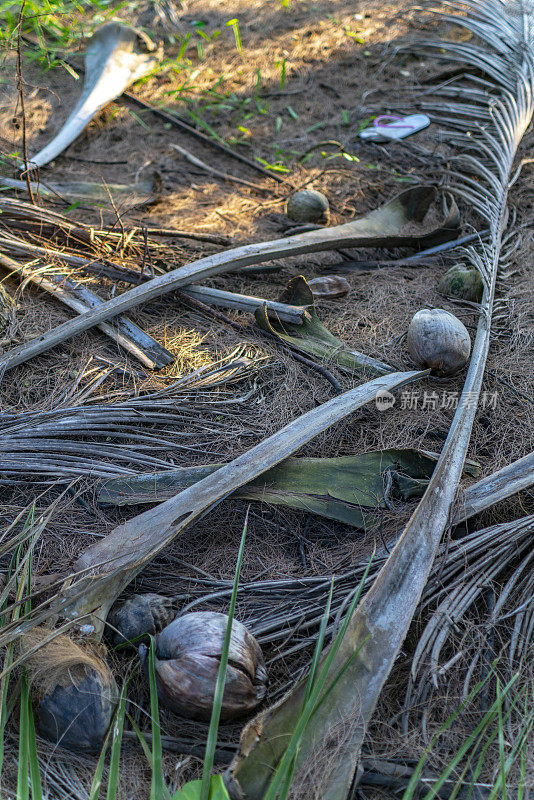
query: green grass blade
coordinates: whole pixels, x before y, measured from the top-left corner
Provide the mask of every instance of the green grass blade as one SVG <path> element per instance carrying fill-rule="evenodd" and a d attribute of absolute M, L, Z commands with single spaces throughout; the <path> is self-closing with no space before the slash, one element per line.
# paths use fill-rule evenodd
<path fill-rule="evenodd" d="M 110 760 L 109 775 L 106 796 L 106 800 L 116 800 L 118 793 L 119 786 L 121 749 L 126 708 L 126 696 L 127 682 L 122 687 L 118 705 L 114 721 L 112 725 L 112 744 Z"/>
<path fill-rule="evenodd" d="M 231 636 L 232 625 L 235 613 L 235 609 L 247 531 L 249 510 L 247 509 L 241 540 L 239 548 L 228 615 L 228 619 L 215 688 L 212 712 L 208 734 L 203 767 L 200 800 L 209 800 L 211 774 L 213 769 L 218 730 L 225 686 Z"/>
<path fill-rule="evenodd" d="M 432 800 L 437 794 L 466 755 L 471 750 L 493 723 L 497 715 L 498 701 L 495 701 L 472 732 L 467 738 L 424 797 L 424 800 Z M 465 708 L 469 705 L 495 672 L 493 667 L 484 680 L 479 682 L 460 706 L 442 725 L 434 736 L 417 765 L 403 796 L 402 800 L 412 800 L 417 792 L 423 769 L 426 762 L 440 736 L 449 729 Z M 518 678 L 518 674 L 515 674 L 503 690 L 503 697 L 508 693 Z"/>
<path fill-rule="evenodd" d="M 22 678 L 20 706 L 19 753 L 17 771 L 17 800 L 29 800 L 29 751 L 28 728 L 28 681 L 25 673 Z"/>
<path fill-rule="evenodd" d="M 455 800 L 458 794 L 465 783 L 465 777 L 469 770 L 471 763 L 471 758 L 469 758 L 462 771 L 448 799 L 449 800 Z M 475 781 L 473 779 L 471 782 L 471 789 L 474 785 Z"/>
<path fill-rule="evenodd" d="M 353 613 L 361 595 L 372 561 L 372 558 L 368 564 L 348 609 L 344 620 L 326 656 L 309 695 L 295 726 L 292 736 L 276 770 L 272 778 L 263 800 L 272 800 L 283 797 L 282 790 L 287 797 L 290 787 L 287 779 L 289 771 L 294 769 L 293 762 L 308 724 L 313 715 L 325 700 L 359 652 L 363 643 L 357 651 L 353 653 L 328 687 L 321 698 L 321 694 L 325 685 L 334 659 L 337 654 Z"/>
<path fill-rule="evenodd" d="M 314 691 L 297 722 L 294 733 L 275 773 L 263 800 L 285 800 L 289 795 L 293 777 L 296 767 L 296 762 L 302 738 L 307 726 L 312 718 L 321 706 L 328 698 L 331 692 L 358 655 L 366 640 L 364 640 L 356 652 L 354 652 L 334 678 L 330 685 L 326 688 L 320 697 L 324 684 L 323 680 L 314 687 Z"/>
<path fill-rule="evenodd" d="M 466 800 L 470 800 L 477 781 L 485 764 L 486 755 L 490 747 L 498 736 L 498 726 L 493 732 L 488 735 L 486 729 L 481 732 L 476 742 L 472 748 L 472 752 L 467 761 L 466 770 L 468 769 L 474 756 L 479 753 L 477 762 L 471 776 L 470 786 Z M 507 712 L 503 720 L 504 723 L 512 713 L 515 707 L 515 700 Z M 462 787 L 458 781 L 457 786 L 458 792 Z M 485 738 L 484 744 L 482 744 Z"/>
<path fill-rule="evenodd" d="M 161 732 L 159 717 L 159 708 L 155 670 L 155 642 L 154 637 L 150 636 L 149 663 L 150 704 L 151 712 L 152 748 L 152 772 L 150 800 L 163 800 L 164 794 L 164 786 L 162 770 L 162 755 Z"/>
<path fill-rule="evenodd" d="M 30 770 L 35 768 L 35 764 L 31 764 L 33 755 L 37 758 L 36 752 L 32 754 L 31 749 L 30 723 L 31 705 L 29 685 L 27 673 L 23 670 L 21 681 L 19 747 L 19 757 L 17 769 L 17 800 L 29 800 L 30 794 Z M 15 562 L 17 567 L 22 564 L 22 570 L 19 578 L 17 575 L 17 582 L 16 601 L 20 602 L 25 594 L 29 594 L 28 588 L 30 579 L 32 544 L 30 540 L 28 552 L 24 555 L 24 541 L 20 544 L 16 551 Z M 20 606 L 13 611 L 13 618 L 20 616 Z M 31 511 L 27 521 L 30 526 L 33 521 L 33 515 Z M 38 785 L 40 786 L 39 766 L 37 762 Z M 26 611 L 30 610 L 30 601 L 26 600 Z M 38 794 L 34 795 L 37 800 Z"/>
<path fill-rule="evenodd" d="M 329 595 L 327 601 L 324 613 L 322 618 L 317 640 L 313 655 L 305 692 L 303 706 L 307 702 L 315 682 L 325 638 L 326 630 L 329 618 L 334 586 L 334 578 L 332 578 Z"/>
<path fill-rule="evenodd" d="M 496 687 L 497 700 L 498 726 L 499 761 L 500 769 L 500 778 L 502 794 L 502 800 L 507 800 L 506 777 L 506 758 L 504 740 L 504 727 L 502 711 L 503 705 L 503 700 L 501 692 L 501 684 L 499 678 L 497 678 Z"/>
<path fill-rule="evenodd" d="M 151 767 L 153 762 L 152 753 L 139 727 L 131 715 L 128 714 L 127 716 L 130 723 L 133 729 L 137 736 L 142 749 Z M 163 784 L 163 789 L 166 800 L 170 800 L 171 797 L 170 792 L 165 784 Z"/>
<path fill-rule="evenodd" d="M 298 752 L 298 744 L 297 746 L 295 755 L 286 771 L 285 777 L 284 777 L 279 794 L 280 800 L 288 797 L 296 768 Z"/>
<path fill-rule="evenodd" d="M 27 695 L 27 732 L 28 754 L 30 775 L 31 791 L 32 800 L 42 800 L 43 796 L 40 769 L 37 752 L 35 725 L 33 714 L 29 689 Z"/>
<path fill-rule="evenodd" d="M 88 800 L 99 800 L 102 785 L 103 773 L 106 755 L 112 735 L 114 737 L 112 751 L 110 762 L 110 777 L 108 781 L 107 798 L 117 796 L 117 790 L 114 795 L 110 789 L 110 783 L 113 779 L 114 772 L 118 773 L 118 767 L 120 756 L 120 749 L 125 715 L 127 691 L 133 676 L 129 676 L 125 681 L 120 694 L 119 701 L 115 710 L 112 722 L 104 740 L 95 770 L 89 794 Z M 117 768 L 113 768 L 114 760 L 117 764 Z M 117 738 L 119 739 L 118 745 Z"/>
<path fill-rule="evenodd" d="M 440 727 L 431 740 L 420 759 L 415 769 L 403 795 L 402 800 L 411 800 L 417 792 L 424 766 L 428 758 L 439 738 L 443 733 L 447 731 L 462 712 L 473 700 L 490 678 L 489 674 L 484 680 L 477 683 L 466 699 L 454 713 L 450 715 Z"/>
<path fill-rule="evenodd" d="M 147 759 L 149 764 L 152 765 L 152 754 L 147 742 L 144 737 L 139 727 L 131 715 L 127 714 L 128 719 L 134 731 L 137 735 L 140 744 Z"/>
<path fill-rule="evenodd" d="M 498 716 L 503 699 L 508 693 L 519 676 L 517 673 L 507 685 L 491 706 L 473 732 L 469 735 L 428 793 L 425 795 L 424 800 L 431 800 L 436 797 L 439 791 L 462 760 L 480 737 L 485 734 Z M 496 732 L 499 733 L 499 727 Z"/>
<path fill-rule="evenodd" d="M 334 579 L 332 578 L 330 590 L 325 609 L 321 622 L 305 689 L 303 704 L 303 709 L 305 708 L 314 686 L 322 652 L 330 613 L 334 584 Z M 279 796 L 283 797 L 288 796 L 296 767 L 296 762 L 299 750 L 299 744 L 297 743 L 291 764 L 287 768 L 281 791 Z"/>
<path fill-rule="evenodd" d="M 106 754 L 111 736 L 111 729 L 109 730 L 105 738 L 98 760 L 93 777 L 88 800 L 98 800 L 102 784 L 104 766 Z"/>
<path fill-rule="evenodd" d="M 2 774 L 4 755 L 5 728 L 10 715 L 8 705 L 8 696 L 10 677 L 9 670 L 13 662 L 14 654 L 14 649 L 12 643 L 7 647 L 4 659 L 2 671 L 3 675 L 0 681 L 0 696 L 1 700 L 0 711 L 0 779 Z"/>
<path fill-rule="evenodd" d="M 527 746 L 527 740 L 525 739 L 521 746 L 520 757 L 520 769 L 518 787 L 517 796 L 517 800 L 523 800 L 524 796 L 526 772 Z M 524 717 L 528 717 L 528 693 L 525 693 Z"/>
<path fill-rule="evenodd" d="M 528 710 L 524 718 L 523 726 L 520 733 L 513 742 L 511 751 L 505 761 L 504 768 L 504 772 L 507 777 L 511 769 L 518 757 L 522 756 L 525 748 L 531 739 L 531 734 L 534 727 L 534 711 Z M 499 785 L 496 785 L 492 790 L 489 796 L 488 800 L 497 800 L 497 794 L 499 790 Z"/>

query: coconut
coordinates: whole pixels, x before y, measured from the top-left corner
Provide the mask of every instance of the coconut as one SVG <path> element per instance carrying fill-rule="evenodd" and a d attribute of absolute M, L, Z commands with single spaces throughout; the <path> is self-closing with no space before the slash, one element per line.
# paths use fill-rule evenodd
<path fill-rule="evenodd" d="M 288 217 L 295 221 L 312 223 L 327 222 L 329 217 L 329 205 L 328 200 L 325 195 L 318 191 L 314 190 L 300 190 L 292 195 L 288 200 L 286 206 L 286 212 Z"/>
<path fill-rule="evenodd" d="M 468 361 L 471 348 L 471 343 L 469 334 L 463 323 L 450 312 L 443 309 L 422 309 L 414 315 L 407 332 L 407 344 L 408 350 L 415 364 L 421 368 L 430 368 L 437 376 L 450 376 L 460 370 Z"/>
<path fill-rule="evenodd" d="M 154 593 L 134 595 L 124 602 L 113 607 L 108 618 L 111 627 L 113 642 L 117 645 L 133 642 L 149 635 L 155 635 L 174 619 L 176 612 L 171 599 Z"/>
<path fill-rule="evenodd" d="M 347 294 L 350 290 L 350 285 L 346 279 L 341 276 L 334 275 L 330 276 L 319 277 L 308 281 L 308 285 L 312 292 L 314 298 L 321 299 L 335 299 L 340 298 Z"/>
<path fill-rule="evenodd" d="M 446 297 L 451 297 L 474 302 L 480 302 L 483 292 L 483 283 L 479 272 L 475 269 L 463 264 L 457 264 L 452 267 L 443 274 L 438 286 L 438 291 Z"/>
<path fill-rule="evenodd" d="M 57 745 L 78 752 L 100 752 L 118 700 L 118 688 L 109 667 L 102 658 L 93 651 L 77 644 L 67 636 L 60 635 L 40 646 L 33 654 L 31 650 L 51 636 L 53 631 L 43 628 L 37 628 L 26 633 L 21 643 L 21 651 L 28 654 L 25 660 L 28 669 L 32 691 L 37 697 L 37 730 L 40 735 Z"/>
<path fill-rule="evenodd" d="M 195 719 L 210 719 L 214 694 L 225 635 L 229 619 L 226 615 L 214 612 L 192 612 L 177 618 L 155 638 L 155 670 L 158 696 L 162 705 L 183 716 Z M 230 719 L 252 710 L 264 698 L 267 682 L 267 674 L 261 648 L 254 637 L 243 624 L 233 619 L 225 687 L 221 715 L 221 719 Z M 148 648 L 141 644 L 139 652 L 144 671 L 148 673 Z"/>

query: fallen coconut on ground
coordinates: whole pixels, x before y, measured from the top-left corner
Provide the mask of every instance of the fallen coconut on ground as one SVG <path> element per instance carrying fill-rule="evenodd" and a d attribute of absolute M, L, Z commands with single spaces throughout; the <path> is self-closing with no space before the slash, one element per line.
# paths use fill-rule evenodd
<path fill-rule="evenodd" d="M 287 199 L 286 210 L 287 216 L 294 221 L 312 223 L 327 222 L 329 218 L 329 205 L 328 200 L 324 194 L 316 190 L 311 190 L 307 189 L 296 192 Z"/>
<path fill-rule="evenodd" d="M 176 619 L 156 637 L 154 661 L 158 696 L 162 704 L 169 709 L 185 717 L 195 719 L 210 719 L 213 700 L 225 634 L 229 619 L 225 614 L 210 612 L 192 612 Z M 261 649 L 257 641 L 244 625 L 233 619 L 229 655 L 221 714 L 221 719 L 231 719 L 254 709 L 264 697 L 267 684 L 267 673 Z M 148 648 L 141 644 L 139 652 L 144 671 L 148 674 Z"/>
<path fill-rule="evenodd" d="M 56 745 L 75 751 L 93 753 L 100 751 L 118 700 L 118 687 L 106 662 L 92 651 L 77 644 L 66 635 L 59 635 L 26 657 L 32 691 L 38 702 L 36 713 L 38 733 Z M 26 654 L 54 634 L 52 630 L 40 628 L 25 633 L 21 648 Z"/>
<path fill-rule="evenodd" d="M 475 302 L 481 302 L 483 291 L 483 283 L 479 272 L 475 269 L 462 264 L 457 264 L 446 271 L 443 275 L 438 285 L 438 291 L 445 296 Z"/>
<path fill-rule="evenodd" d="M 113 607 L 108 618 L 108 622 L 111 628 L 114 645 L 119 645 L 133 642 L 149 635 L 155 635 L 173 620 L 176 615 L 176 610 L 170 598 L 153 593 L 134 595 L 125 601 Z"/>
<path fill-rule="evenodd" d="M 471 342 L 469 334 L 463 323 L 451 313 L 443 309 L 422 309 L 415 314 L 410 323 L 407 334 L 407 348 L 415 364 L 420 368 L 430 368 L 434 374 L 443 377 L 451 376 L 467 364 L 471 349 Z"/>

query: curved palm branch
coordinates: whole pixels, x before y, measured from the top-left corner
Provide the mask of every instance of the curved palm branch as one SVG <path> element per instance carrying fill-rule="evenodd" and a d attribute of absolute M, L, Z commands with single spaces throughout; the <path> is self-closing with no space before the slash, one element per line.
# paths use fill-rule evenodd
<path fill-rule="evenodd" d="M 450 42 L 424 43 L 427 49 L 438 48 L 440 56 L 466 65 L 466 72 L 451 91 L 450 85 L 436 108 L 453 122 L 446 136 L 458 153 L 449 163 L 448 178 L 449 186 L 488 222 L 490 237 L 465 253 L 483 277 L 484 289 L 473 352 L 461 399 L 433 477 L 420 503 L 384 567 L 353 616 L 330 672 L 333 679 L 353 657 L 327 702 L 320 706 L 302 741 L 297 764 L 296 780 L 327 746 L 333 747 L 332 732 L 338 731 L 335 750 L 319 791 L 322 800 L 341 800 L 347 796 L 352 781 L 366 728 L 408 629 L 430 571 L 444 530 L 447 528 L 469 442 L 488 353 L 497 276 L 503 248 L 503 232 L 506 226 L 508 189 L 517 148 L 531 120 L 534 109 L 534 7 L 510 0 L 451 2 L 447 5 L 458 14 L 445 14 L 445 18 L 474 32 L 476 44 Z M 231 765 L 226 784 L 236 794 L 239 789 L 245 798 L 260 800 L 289 740 L 288 727 L 302 707 L 302 683 L 276 706 L 260 714 L 243 732 L 242 751 Z M 484 78 L 469 74 L 469 68 L 484 73 Z M 346 732 L 340 741 L 340 727 Z"/>

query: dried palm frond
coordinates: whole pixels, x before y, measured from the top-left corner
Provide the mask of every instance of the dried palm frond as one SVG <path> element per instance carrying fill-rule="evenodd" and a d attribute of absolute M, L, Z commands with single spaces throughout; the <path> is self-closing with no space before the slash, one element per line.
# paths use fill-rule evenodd
<path fill-rule="evenodd" d="M 423 731 L 426 732 L 425 715 L 428 701 L 432 693 L 442 688 L 442 681 L 448 678 L 448 667 L 460 659 L 469 665 L 464 680 L 464 696 L 468 695 L 473 681 L 483 660 L 489 634 L 495 627 L 503 614 L 503 608 L 510 597 L 514 597 L 515 612 L 505 615 L 509 617 L 534 610 L 532 563 L 534 558 L 532 547 L 534 535 L 534 515 L 491 527 L 471 535 L 469 543 L 462 539 L 456 545 L 452 559 L 448 559 L 441 572 L 442 586 L 436 586 L 432 597 L 425 591 L 424 607 L 438 600 L 437 606 L 427 621 L 419 639 L 412 662 L 411 673 L 404 706 L 404 725 L 406 731 L 410 712 L 414 708 L 423 712 Z M 462 622 L 488 590 L 492 590 L 494 601 L 490 612 L 482 624 L 478 624 L 473 631 L 469 625 L 462 626 Z M 512 648 L 511 658 L 520 655 L 528 640 L 522 635 L 520 645 Z M 511 574 L 505 579 L 512 566 Z M 471 546 L 474 538 L 476 546 Z"/>
<path fill-rule="evenodd" d="M 0 355 L 0 367 L 11 369 L 73 336 L 140 304 L 192 283 L 215 275 L 272 260 L 305 253 L 332 250 L 339 246 L 422 246 L 456 237 L 458 226 L 457 214 L 452 209 L 438 229 L 428 230 L 424 223 L 430 206 L 437 196 L 433 186 L 419 186 L 405 191 L 382 206 L 364 216 L 338 226 L 308 232 L 276 240 L 245 245 L 197 260 L 154 278 L 144 285 L 135 287 L 68 322 L 60 325 L 34 339 Z M 419 231 L 415 235 L 410 230 L 413 223 Z"/>
<path fill-rule="evenodd" d="M 0 265 L 23 279 L 24 283 L 31 282 L 47 292 L 64 305 L 81 313 L 102 302 L 101 298 L 85 286 L 45 265 L 35 264 L 28 267 L 0 253 Z M 174 356 L 128 318 L 121 316 L 116 319 L 113 324 L 101 323 L 99 329 L 115 343 L 119 344 L 149 369 L 160 369 L 174 362 Z"/>
<path fill-rule="evenodd" d="M 117 526 L 98 543 L 85 549 L 73 565 L 73 572 L 63 587 L 62 596 L 57 605 L 61 616 L 85 614 L 89 609 L 95 620 L 95 629 L 100 635 L 108 610 L 121 592 L 151 560 L 188 526 L 241 486 L 253 480 L 286 459 L 306 443 L 376 397 L 377 393 L 385 389 L 392 391 L 427 376 L 428 370 L 399 372 L 377 378 L 343 393 L 301 415 L 224 466 L 156 506 Z"/>
<path fill-rule="evenodd" d="M 4 232 L 0 237 L 0 248 L 3 253 L 8 253 L 18 257 L 23 257 L 37 260 L 37 264 L 63 264 L 88 274 L 102 276 L 112 280 L 138 284 L 144 281 L 142 272 L 112 262 L 107 255 L 106 251 L 96 240 L 89 254 L 83 252 L 79 244 L 76 246 L 71 238 L 68 243 L 69 251 L 63 244 L 59 250 L 51 246 L 50 242 L 40 237 L 32 236 L 30 241 L 8 232 Z M 114 253 L 115 257 L 124 258 L 124 253 Z"/>
<path fill-rule="evenodd" d="M 0 283 L 0 346 L 10 341 L 16 328 L 16 313 L 14 300 L 6 290 L 2 283 Z"/>
<path fill-rule="evenodd" d="M 151 238 L 147 241 L 146 237 L 159 236 L 181 238 L 188 238 L 224 246 L 229 244 L 229 239 L 221 236 L 146 226 L 138 227 L 125 225 L 119 231 L 112 227 L 91 225 L 80 220 L 73 221 L 65 215 L 51 209 L 33 205 L 15 198 L 0 196 L 0 230 L 4 235 L 9 234 L 6 239 L 6 244 L 11 250 L 24 249 L 24 245 L 43 246 L 49 250 L 51 241 L 62 246 L 61 254 L 64 255 L 64 248 L 69 247 L 71 251 L 83 254 L 88 252 L 102 257 L 125 256 L 142 257 L 145 248 L 148 244 L 152 250 L 163 247 L 158 241 Z"/>
<path fill-rule="evenodd" d="M 513 462 L 500 470 L 470 486 L 466 491 L 461 494 L 457 508 L 453 518 L 453 524 L 457 524 L 481 512 L 495 504 L 517 493 L 527 489 L 534 484 L 534 453 L 530 453 L 524 457 Z"/>
<path fill-rule="evenodd" d="M 315 760 L 328 739 L 328 732 L 351 720 L 353 727 L 335 752 L 333 770 L 319 788 L 321 800 L 340 800 L 348 795 L 368 722 L 406 634 L 433 563 L 443 533 L 447 526 L 470 438 L 488 352 L 498 269 L 503 257 L 503 234 L 507 218 L 507 196 L 517 148 L 531 121 L 534 109 L 534 7 L 521 2 L 500 0 L 466 1 L 446 4 L 459 14 L 444 16 L 476 34 L 474 43 L 432 42 L 440 56 L 464 63 L 467 69 L 455 85 L 448 84 L 436 105 L 447 120 L 454 119 L 446 138 L 456 150 L 448 165 L 448 185 L 478 213 L 489 227 L 489 238 L 466 251 L 465 256 L 482 275 L 484 290 L 472 356 L 462 395 L 439 461 L 424 496 L 380 574 L 355 613 L 332 668 L 332 679 L 350 662 L 336 686 L 334 702 L 322 705 L 301 742 L 296 774 L 306 772 L 306 762 Z M 293 719 L 291 710 L 302 707 L 300 684 L 281 704 L 262 713 L 243 733 L 246 752 L 237 757 L 229 771 L 227 786 L 249 799 L 261 798 L 290 738 L 282 734 L 281 722 Z M 481 70 L 487 77 L 472 76 L 469 70 Z"/>
<path fill-rule="evenodd" d="M 0 646 L 9 644 L 18 636 L 42 624 L 50 627 L 52 620 L 67 619 L 66 626 L 90 619 L 94 638 L 100 638 L 108 611 L 121 592 L 152 559 L 184 529 L 236 489 L 285 459 L 314 437 L 376 397 L 377 390 L 398 388 L 427 376 L 428 371 L 422 370 L 383 376 L 346 392 L 300 416 L 223 467 L 167 501 L 119 526 L 100 540 L 100 545 L 87 547 L 77 559 L 69 576 L 56 595 L 36 606 L 15 624 L 7 624 L 0 633 Z"/>
<path fill-rule="evenodd" d="M 185 453 L 221 455 L 219 447 L 233 427 L 241 438 L 257 434 L 251 421 L 247 424 L 246 403 L 251 391 L 207 391 L 223 384 L 249 376 L 258 360 L 239 348 L 219 363 L 201 368 L 161 390 L 117 402 L 95 401 L 54 410 L 25 412 L 3 411 L 0 420 L 0 484 L 26 483 L 30 480 L 45 482 L 68 482 L 79 476 L 104 477 L 134 474 L 142 467 L 157 469 L 172 469 L 175 461 Z"/>
<path fill-rule="evenodd" d="M 111 22 L 100 27 L 88 41 L 85 57 L 85 75 L 84 84 L 78 100 L 70 115 L 54 138 L 24 166 L 29 170 L 46 165 L 65 150 L 79 135 L 86 127 L 92 118 L 109 102 L 113 100 L 138 79 L 147 75 L 156 67 L 163 52 L 147 36 L 126 25 L 115 22 Z"/>

